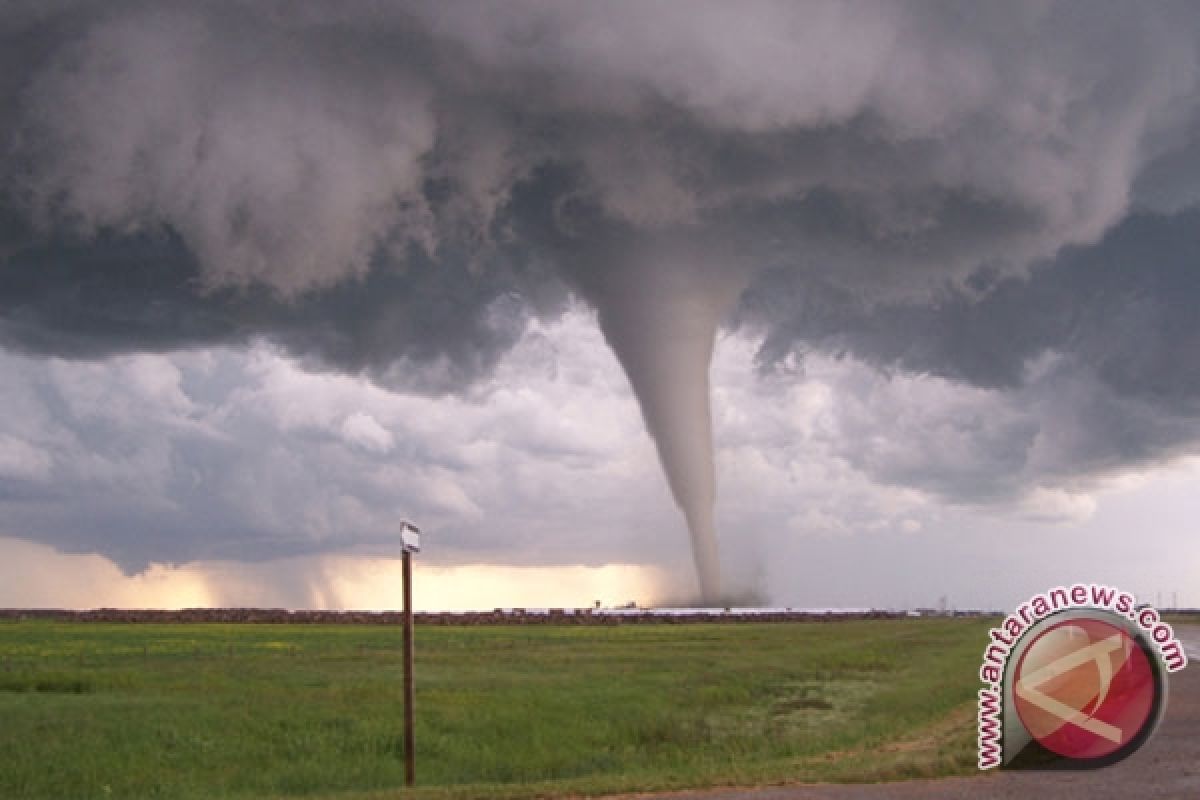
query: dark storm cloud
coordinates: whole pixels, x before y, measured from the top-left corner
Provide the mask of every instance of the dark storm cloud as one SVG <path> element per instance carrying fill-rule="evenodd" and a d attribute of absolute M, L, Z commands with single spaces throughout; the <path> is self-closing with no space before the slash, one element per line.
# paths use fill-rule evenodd
<path fill-rule="evenodd" d="M 377 382 L 411 390 L 442 392 L 461 388 L 488 371 L 521 332 L 530 307 L 514 293 L 531 279 L 497 262 L 482 270 L 471 270 L 465 259 L 443 258 L 436 263 L 420 251 L 411 252 L 401 268 L 378 266 L 364 276 L 321 291 L 290 298 L 262 287 L 204 289 L 196 259 L 171 230 L 122 235 L 106 231 L 85 239 L 69 236 L 48 240 L 22 235 L 21 225 L 12 224 L 3 240 L 9 247 L 7 266 L 0 274 L 0 342 L 18 351 L 75 358 L 96 358 L 127 351 L 164 351 L 206 345 L 241 344 L 262 334 L 320 366 L 371 375 Z M 556 301 L 554 284 L 533 287 L 521 297 L 540 297 L 543 305 Z"/>
<path fill-rule="evenodd" d="M 1065 248 L 1054 261 L 1036 264 L 1027 276 L 1006 276 L 980 271 L 961 284 L 948 285 L 917 301 L 884 302 L 781 267 L 766 271 L 744 296 L 742 313 L 749 319 L 769 321 L 759 359 L 766 368 L 786 357 L 794 345 L 851 353 L 866 360 L 990 388 L 1015 388 L 1024 382 L 1029 362 L 1048 351 L 1071 355 L 1092 366 L 1112 390 L 1187 409 L 1200 390 L 1200 362 L 1191 357 L 1200 335 L 1200 318 L 1194 313 L 1200 298 L 1200 212 L 1190 211 L 1170 216 L 1139 214 L 1128 217 L 1093 246 Z"/>
<path fill-rule="evenodd" d="M 1008 393 L 1047 414 L 982 428 L 974 469 L 930 451 L 915 463 L 848 435 L 849 458 L 872 476 L 957 497 L 1011 496 L 1027 484 L 1160 459 L 1190 448 L 1198 394 L 1194 220 L 1200 185 L 1200 16 L 1191 4 L 1023 3 L 578 3 L 150 3 L 10 3 L 0 21 L 0 343 L 22 353 L 80 358 L 269 340 L 318 367 L 368 375 L 383 385 L 428 392 L 461 391 L 490 372 L 533 317 L 554 318 L 573 291 L 597 308 L 600 325 L 632 381 L 677 501 L 691 519 L 713 496 L 709 450 L 679 444 L 708 438 L 706 366 L 716 325 L 745 285 L 736 320 L 765 336 L 759 359 L 768 366 L 806 349 L 848 353 L 870 363 Z M 1076 393 L 1079 410 L 1068 431 L 1049 427 L 1067 417 L 1054 401 Z"/>
<path fill-rule="evenodd" d="M 1094 245 L 1065 248 L 1054 260 L 1037 264 L 1025 277 L 982 272 L 919 300 L 885 302 L 784 269 L 767 270 L 743 296 L 740 317 L 766 332 L 756 358 L 765 373 L 801 366 L 806 353 L 821 352 L 847 356 L 894 372 L 932 375 L 957 384 L 992 390 L 1008 400 L 915 419 L 878 403 L 871 410 L 892 420 L 886 425 L 847 425 L 839 453 L 881 482 L 920 488 L 957 503 L 1008 504 L 1038 485 L 1069 485 L 1195 453 L 1200 434 L 1200 250 L 1200 210 L 1169 215 L 1132 214 Z"/>
<path fill-rule="evenodd" d="M 1195 416 L 1200 409 L 1200 317 L 1194 310 L 1200 306 L 1200 212 L 1190 211 L 1171 216 L 1131 215 L 1095 245 L 1067 248 L 1052 262 L 1037 264 L 1026 278 L 978 274 L 962 285 L 949 286 L 919 302 L 885 303 L 779 269 L 765 272 L 743 297 L 743 317 L 766 322 L 767 335 L 759 352 L 760 365 L 768 370 L 807 348 L 852 355 L 870 363 L 990 389 L 1018 392 L 1052 383 L 1037 367 L 1040 358 L 1054 356 L 1062 373 L 1086 374 L 1096 396 L 1077 404 L 1076 422 L 1094 454 L 1078 453 L 1080 469 L 1102 451 L 1114 463 L 1145 461 L 1154 453 L 1176 454 L 1181 430 L 1168 422 Z M 1014 441 L 1005 436 L 994 445 L 1012 450 Z M 1188 429 L 1189 448 L 1195 433 Z"/>
<path fill-rule="evenodd" d="M 618 4 L 604 8 L 551 3 L 362 5 L 137 3 L 23 5 L 5 18 L 5 40 L 16 43 L 5 91 L 5 174 L 13 208 L 46 237 L 168 230 L 196 262 L 199 288 L 264 286 L 290 297 L 409 261 L 415 247 L 437 261 L 462 259 L 477 272 L 513 229 L 513 190 L 553 167 L 573 176 L 555 187 L 553 225 L 580 250 L 609 244 L 573 227 L 572 207 L 591 207 L 630 234 L 692 240 L 701 232 L 757 266 L 787 261 L 865 292 L 910 291 L 987 266 L 1016 270 L 1069 244 L 1093 242 L 1121 218 L 1140 168 L 1187 152 L 1195 111 L 1197 20 L 1186 6 L 1162 5 L 1136 14 L 1123 5 L 1027 4 L 996 11 L 939 4 L 759 3 L 736 9 L 719 4 Z M 526 260 L 538 257 L 539 240 L 512 241 Z"/>

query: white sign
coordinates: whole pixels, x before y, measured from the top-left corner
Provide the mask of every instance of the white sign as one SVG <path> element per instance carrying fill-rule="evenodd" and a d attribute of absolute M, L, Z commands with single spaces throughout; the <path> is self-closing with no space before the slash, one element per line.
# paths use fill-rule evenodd
<path fill-rule="evenodd" d="M 403 552 L 408 553 L 416 553 L 420 551 L 420 530 L 410 523 L 406 522 L 401 522 L 401 537 Z"/>

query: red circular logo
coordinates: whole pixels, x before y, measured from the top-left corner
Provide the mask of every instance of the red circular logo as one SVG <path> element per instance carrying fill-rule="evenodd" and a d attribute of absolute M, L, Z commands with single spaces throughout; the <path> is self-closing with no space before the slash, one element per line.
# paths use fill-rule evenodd
<path fill-rule="evenodd" d="M 1093 759 L 1108 756 L 1131 742 L 1147 724 L 1155 704 L 1157 688 L 1151 665 L 1140 644 L 1121 628 L 1097 619 L 1077 618 L 1064 621 L 1043 630 L 1023 653 L 1014 674 L 1014 701 L 1021 722 L 1035 740 L 1054 753 L 1073 759 Z"/>

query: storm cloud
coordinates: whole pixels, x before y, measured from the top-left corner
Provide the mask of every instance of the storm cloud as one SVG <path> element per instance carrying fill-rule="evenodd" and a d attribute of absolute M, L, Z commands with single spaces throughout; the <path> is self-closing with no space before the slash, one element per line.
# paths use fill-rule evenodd
<path fill-rule="evenodd" d="M 1195 452 L 1200 408 L 1198 234 L 1200 215 L 1200 16 L 1190 4 L 1016 3 L 994 8 L 954 3 L 346 3 L 129 3 L 10 3 L 0 21 L 0 338 L 12 365 L 65 364 L 120 374 L 130 353 L 277 352 L 310 370 L 361 376 L 406 398 L 478 399 L 510 358 L 532 367 L 530 331 L 570 318 L 585 301 L 632 384 L 676 501 L 710 546 L 714 497 L 708 365 L 720 325 L 755 343 L 759 389 L 807 380 L 806 365 L 844 363 L 846 407 L 824 452 L 881 484 L 923 491 L 952 504 L 1003 504 L 1058 497 L 1094 480 Z M 153 546 L 87 534 L 28 499 L 71 483 L 33 439 L 10 431 L 0 443 L 0 496 L 21 513 L 13 526 L 58 546 L 111 553 L 126 564 L 208 557 L 214 536 L 233 558 L 353 545 L 322 539 L 318 522 L 263 520 L 236 505 L 163 506 L 175 490 L 142 486 L 148 506 L 114 500 L 108 530 L 161 531 Z M 211 488 L 248 456 L 209 444 L 232 431 L 210 418 L 212 435 L 191 434 L 171 452 L 143 453 L 165 477 Z M 404 431 L 348 408 L 324 427 L 359 458 L 424 465 L 442 456 L 407 451 Z M 395 505 L 383 490 L 372 500 L 356 489 L 330 528 L 378 531 Z M 73 419 L 46 428 L 74 430 L 84 452 L 108 452 L 133 434 Z M 274 501 L 332 481 L 301 470 Z M 59 390 L 28 407 L 69 413 Z M 922 376 L 937 396 L 896 389 Z"/>

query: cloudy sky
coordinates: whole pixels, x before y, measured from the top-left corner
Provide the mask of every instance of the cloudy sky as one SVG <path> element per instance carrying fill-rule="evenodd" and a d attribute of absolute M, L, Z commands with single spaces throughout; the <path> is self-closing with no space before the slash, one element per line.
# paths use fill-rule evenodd
<path fill-rule="evenodd" d="M 1118 585 L 1156 603 L 1200 606 L 1200 17 L 1192 3 L 785 3 L 625 2 L 595 3 L 17 2 L 0 14 L 0 606 L 257 606 L 393 608 L 398 602 L 396 523 L 408 517 L 427 531 L 416 591 L 419 606 L 447 608 L 695 601 L 699 591 L 791 606 L 1009 606 L 1053 584 L 1089 579 Z"/>

